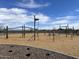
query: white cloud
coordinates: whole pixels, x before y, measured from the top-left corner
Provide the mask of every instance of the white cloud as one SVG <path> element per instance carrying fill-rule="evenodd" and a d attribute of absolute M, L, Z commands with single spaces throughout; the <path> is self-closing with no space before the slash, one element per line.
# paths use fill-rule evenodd
<path fill-rule="evenodd" d="M 28 19 L 26 17 L 28 16 L 24 13 L 28 12 L 27 11 L 23 9 L 13 8 L 10 9 L 6 8 L 0 8 L 0 21 L 7 22 L 22 22 L 26 19 Z M 28 18 L 29 18 L 30 17 L 28 17 Z"/>
<path fill-rule="evenodd" d="M 77 9 L 76 12 L 79 12 L 79 9 Z"/>
<path fill-rule="evenodd" d="M 56 19 L 61 20 L 69 20 L 76 19 L 78 17 L 76 16 L 65 16 L 61 17 L 57 17 Z"/>
<path fill-rule="evenodd" d="M 72 16 L 64 16 L 62 17 L 58 17 L 54 20 L 57 20 L 51 23 L 54 24 L 60 24 L 58 25 L 62 24 L 66 24 L 70 22 L 70 20 L 74 19 L 76 17 Z"/>
<path fill-rule="evenodd" d="M 63 26 L 69 24 L 70 28 L 74 26 L 76 28 L 74 29 L 79 29 L 79 16 L 78 15 L 76 16 L 68 16 L 58 17 L 54 19 L 57 20 L 51 23 L 55 26 L 56 25 L 62 25 Z"/>
<path fill-rule="evenodd" d="M 46 22 L 50 21 L 50 17 L 47 16 L 43 14 L 39 13 L 36 15 L 36 18 L 39 18 L 39 22 L 43 24 L 48 23 Z"/>
<path fill-rule="evenodd" d="M 34 20 L 33 14 L 34 15 L 36 15 L 36 18 L 40 19 L 39 20 L 41 30 L 42 29 L 52 29 L 54 27 L 58 28 L 59 27 L 55 25 L 58 24 L 62 24 L 60 25 L 69 24 L 71 28 L 73 26 L 76 28 L 74 29 L 78 29 L 79 27 L 79 16 L 69 16 L 57 17 L 54 19 L 48 16 L 41 13 L 36 13 L 30 12 L 24 9 L 16 8 L 8 8 L 10 9 L 6 8 L 0 8 L 0 24 L 4 25 L 2 24 L 7 25 L 10 27 L 15 27 L 25 24 L 28 26 L 33 27 L 32 23 L 31 25 L 27 24 L 28 23 L 35 21 Z M 76 20 L 76 21 L 75 22 L 75 20 Z M 42 27 L 42 25 L 43 25 L 43 26 Z"/>
<path fill-rule="evenodd" d="M 79 20 L 77 23 L 73 23 L 69 25 L 72 29 L 74 26 L 75 29 L 79 29 Z"/>
<path fill-rule="evenodd" d="M 21 14 L 29 12 L 25 10 L 24 9 L 12 8 L 11 9 L 5 8 L 0 8 L 0 14 Z"/>
<path fill-rule="evenodd" d="M 37 8 L 49 6 L 49 3 L 41 4 L 36 3 L 34 0 L 30 0 L 30 2 L 25 1 L 17 3 L 17 6 L 25 8 Z M 25 2 L 26 2 L 26 3 L 25 4 Z"/>
<path fill-rule="evenodd" d="M 57 20 L 59 21 L 55 21 L 51 24 L 60 24 L 58 25 L 63 24 L 67 24 L 68 22 L 68 20 Z"/>
<path fill-rule="evenodd" d="M 46 30 L 44 29 L 50 30 L 48 29 L 53 29 L 53 27 L 51 26 L 45 26 L 38 29 L 43 29 Z"/>
<path fill-rule="evenodd" d="M 34 16 L 33 12 L 30 12 L 24 9 L 16 8 L 10 8 L 12 9 L 4 8 L 0 8 L 0 22 L 1 24 L 4 23 L 2 24 L 7 25 L 11 27 L 13 26 L 17 27 L 16 26 L 22 25 L 26 23 L 27 24 L 29 22 L 33 22 L 34 20 L 33 14 Z M 35 12 L 36 18 L 41 19 L 39 20 L 40 24 L 41 24 L 45 23 L 49 21 L 50 17 L 47 16 L 41 13 L 36 14 Z M 30 14 L 30 15 L 27 14 L 31 13 Z"/>
<path fill-rule="evenodd" d="M 75 22 L 77 22 L 79 18 L 79 16 L 62 16 L 64 17 L 59 17 L 55 18 L 56 22 L 55 20 L 52 24 L 67 24 Z M 77 21 L 74 21 L 75 20 Z"/>

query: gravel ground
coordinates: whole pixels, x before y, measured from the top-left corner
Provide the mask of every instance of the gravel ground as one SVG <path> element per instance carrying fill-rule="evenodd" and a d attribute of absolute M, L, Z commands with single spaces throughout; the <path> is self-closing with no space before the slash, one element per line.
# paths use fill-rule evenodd
<path fill-rule="evenodd" d="M 78 59 L 76 58 L 62 54 L 55 52 L 51 51 L 38 48 L 31 47 L 27 46 L 18 45 L 14 45 L 10 44 L 12 45 L 8 44 L 1 44 L 0 47 L 0 59 Z"/>

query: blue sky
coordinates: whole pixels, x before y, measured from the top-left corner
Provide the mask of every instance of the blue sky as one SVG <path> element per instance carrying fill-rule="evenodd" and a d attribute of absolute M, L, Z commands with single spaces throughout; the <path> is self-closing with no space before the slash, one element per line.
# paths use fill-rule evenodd
<path fill-rule="evenodd" d="M 10 27 L 14 27 L 26 24 L 26 26 L 33 27 L 33 15 L 36 15 L 36 19 L 37 18 L 41 19 L 39 21 L 39 28 L 42 29 L 47 29 L 58 28 L 58 25 L 63 25 L 61 26 L 68 24 L 69 24 L 69 26 L 71 29 L 74 25 L 75 29 L 79 29 L 79 25 L 78 27 L 79 23 L 79 0 L 0 0 L 0 24 L 4 25 L 4 26 L 8 25 Z"/>

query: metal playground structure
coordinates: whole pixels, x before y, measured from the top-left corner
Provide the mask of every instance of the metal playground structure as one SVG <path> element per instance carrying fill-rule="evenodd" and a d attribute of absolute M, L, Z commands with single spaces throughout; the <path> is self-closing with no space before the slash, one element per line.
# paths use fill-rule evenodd
<path fill-rule="evenodd" d="M 25 36 L 28 35 L 30 33 L 31 34 L 30 39 L 36 40 L 37 39 L 36 37 L 38 37 L 39 40 L 39 35 L 40 33 L 44 33 L 44 36 L 48 36 L 49 37 L 49 40 L 51 36 L 52 36 L 53 41 L 55 41 L 55 37 L 56 37 L 56 35 L 60 36 L 61 34 L 64 34 L 67 39 L 68 36 L 70 36 L 72 40 L 74 38 L 74 35 L 78 35 L 79 30 L 75 30 L 74 27 L 71 28 L 70 29 L 68 24 L 64 26 L 63 25 L 59 25 L 59 29 L 52 29 L 52 30 L 39 30 L 39 19 L 34 16 L 34 22 L 33 22 L 33 25 L 34 27 L 28 27 L 25 24 L 21 26 L 15 27 L 14 28 L 10 28 L 7 26 L 3 28 L 2 30 L 0 30 L 0 38 L 1 36 L 4 36 L 5 38 L 8 39 L 11 33 L 12 35 L 15 35 L 16 34 L 16 37 L 20 32 L 22 38 L 28 38 Z M 19 29 L 19 30 L 16 30 L 16 29 Z M 29 29 L 29 30 L 26 30 L 26 29 Z M 64 27 L 64 29 L 62 29 Z M 14 33 L 16 33 L 14 34 Z M 37 24 L 38 23 L 38 24 Z M 38 25 L 38 26 L 37 25 Z M 37 26 L 37 27 L 36 27 Z M 2 35 L 1 35 L 2 34 Z"/>
<path fill-rule="evenodd" d="M 4 36 L 7 40 L 9 38 L 9 34 L 12 33 L 21 33 L 22 34 L 22 38 L 25 38 L 25 35 L 27 31 L 26 29 L 29 29 L 28 33 L 29 32 L 31 32 L 31 30 L 33 34 L 32 39 L 33 37 L 35 41 L 36 40 L 35 36 L 36 38 L 36 34 L 38 34 L 37 30 L 38 32 L 38 28 L 36 28 L 37 25 L 36 24 L 37 20 L 39 24 L 39 19 L 37 19 L 34 15 L 34 27 L 32 28 L 33 27 L 28 27 L 25 25 L 20 26 L 12 28 L 10 28 L 7 26 L 0 30 L 0 34 L 4 35 Z M 21 30 L 16 30 L 16 29 L 20 29 Z"/>

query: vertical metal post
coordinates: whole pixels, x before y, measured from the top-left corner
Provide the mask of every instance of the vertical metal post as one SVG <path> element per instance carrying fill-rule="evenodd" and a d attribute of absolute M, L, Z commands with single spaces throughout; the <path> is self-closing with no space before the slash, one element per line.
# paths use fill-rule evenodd
<path fill-rule="evenodd" d="M 36 21 L 40 20 L 38 19 L 36 19 L 34 15 L 34 40 L 36 40 Z"/>
<path fill-rule="evenodd" d="M 61 33 L 61 29 L 62 29 L 60 24 L 59 26 L 58 32 L 59 36 Z"/>
<path fill-rule="evenodd" d="M 53 41 L 55 41 L 55 32 L 54 28 L 52 33 L 53 37 Z"/>
<path fill-rule="evenodd" d="M 25 38 L 25 26 L 26 25 L 22 26 L 22 38 Z"/>
<path fill-rule="evenodd" d="M 39 40 L 39 21 L 38 19 L 38 23 L 37 32 L 37 36 Z"/>
<path fill-rule="evenodd" d="M 25 37 L 25 24 L 24 26 L 24 39 Z"/>
<path fill-rule="evenodd" d="M 66 38 L 67 36 L 67 25 L 66 27 Z"/>
<path fill-rule="evenodd" d="M 4 38 L 6 34 L 5 33 L 6 28 L 4 27 L 3 31 L 4 35 Z"/>
<path fill-rule="evenodd" d="M 36 26 L 35 15 L 34 17 L 34 40 L 36 40 L 36 31 L 35 30 L 36 30 L 35 26 Z"/>
<path fill-rule="evenodd" d="M 72 29 L 71 39 L 73 39 L 74 35 L 74 26 Z"/>
<path fill-rule="evenodd" d="M 22 39 L 23 37 L 23 25 L 22 27 Z"/>
<path fill-rule="evenodd" d="M 8 26 L 6 26 L 6 39 L 8 39 Z"/>
<path fill-rule="evenodd" d="M 68 32 L 69 28 L 68 30 L 68 25 L 67 23 L 66 30 L 66 37 L 68 36 Z"/>
<path fill-rule="evenodd" d="M 74 35 L 74 26 L 73 28 L 73 37 Z"/>

